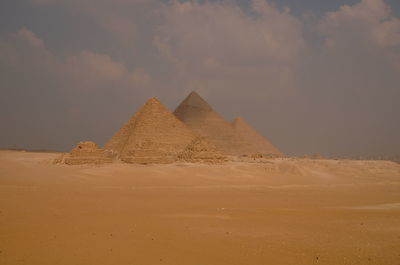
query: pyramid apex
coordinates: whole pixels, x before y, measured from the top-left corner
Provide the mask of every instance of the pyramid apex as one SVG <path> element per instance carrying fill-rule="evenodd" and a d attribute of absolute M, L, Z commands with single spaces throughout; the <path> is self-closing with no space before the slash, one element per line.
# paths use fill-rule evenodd
<path fill-rule="evenodd" d="M 235 117 L 231 122 L 231 125 L 234 126 L 237 124 L 243 124 L 243 123 L 247 124 L 243 118 L 239 116 Z"/>
<path fill-rule="evenodd" d="M 192 91 L 181 103 L 176 109 L 175 112 L 179 111 L 179 109 L 188 107 L 193 108 L 199 109 L 207 111 L 213 111 L 213 110 L 209 104 L 195 91 Z"/>
<path fill-rule="evenodd" d="M 191 91 L 189 95 L 188 96 L 188 97 L 192 96 L 196 96 L 200 97 L 200 96 L 197 92 L 193 90 L 194 91 Z"/>
<path fill-rule="evenodd" d="M 153 98 L 148 99 L 146 103 L 146 104 L 149 103 L 162 103 L 155 97 L 151 97 Z"/>
<path fill-rule="evenodd" d="M 137 111 L 138 116 L 140 112 L 141 113 L 146 113 L 150 111 L 151 112 L 155 109 L 161 109 L 164 111 L 169 112 L 165 106 L 155 97 L 151 97 L 153 98 L 148 99 L 144 105 Z"/>
<path fill-rule="evenodd" d="M 187 99 L 195 99 L 205 101 L 196 91 L 192 91 L 186 98 Z"/>
<path fill-rule="evenodd" d="M 151 97 L 153 98 L 148 99 L 144 105 L 142 105 L 142 109 L 149 109 L 153 108 L 157 106 L 161 106 L 165 107 L 164 106 L 156 97 Z"/>

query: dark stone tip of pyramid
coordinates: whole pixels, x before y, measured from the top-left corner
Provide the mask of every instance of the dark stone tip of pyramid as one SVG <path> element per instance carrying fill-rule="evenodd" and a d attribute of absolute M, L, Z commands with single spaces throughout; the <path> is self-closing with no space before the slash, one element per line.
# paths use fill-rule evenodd
<path fill-rule="evenodd" d="M 194 91 L 192 91 L 182 102 L 177 108 L 178 109 L 181 107 L 191 107 L 199 109 L 212 111 L 212 109 L 210 105 L 196 92 Z"/>

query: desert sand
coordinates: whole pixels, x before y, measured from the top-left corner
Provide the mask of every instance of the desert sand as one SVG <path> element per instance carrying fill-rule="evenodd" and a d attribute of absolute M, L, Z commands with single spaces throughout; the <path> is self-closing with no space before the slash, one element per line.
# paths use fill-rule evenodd
<path fill-rule="evenodd" d="M 285 158 L 260 160 L 256 163 L 249 162 L 228 162 L 218 165 L 179 163 L 163 165 L 141 165 L 117 163 L 75 166 L 59 165 L 51 163 L 60 155 L 55 153 L 35 153 L 16 151 L 0 151 L 0 265 L 28 264 L 33 265 L 101 265 L 105 264 L 124 265 L 168 264 L 172 265 L 237 264 L 292 264 L 359 264 L 400 265 L 400 165 L 393 162 L 379 161 L 322 160 Z"/>

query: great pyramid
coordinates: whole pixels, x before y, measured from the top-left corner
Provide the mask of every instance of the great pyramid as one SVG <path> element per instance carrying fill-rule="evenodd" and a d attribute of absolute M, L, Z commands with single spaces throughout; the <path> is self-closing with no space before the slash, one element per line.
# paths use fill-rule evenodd
<path fill-rule="evenodd" d="M 241 118 L 237 117 L 232 121 L 231 125 L 247 143 L 251 144 L 254 151 L 258 154 L 277 156 L 282 156 L 283 154 L 275 147 L 263 136 L 260 134 L 251 126 Z"/>
<path fill-rule="evenodd" d="M 120 160 L 129 163 L 140 163 L 144 164 L 153 163 L 171 163 L 179 159 L 178 154 L 182 153 L 197 137 L 194 132 L 179 120 L 160 103 L 155 97 L 148 100 L 130 120 L 105 144 L 105 150 L 111 150 L 119 155 Z M 214 150 L 210 149 L 208 157 L 214 157 Z"/>
<path fill-rule="evenodd" d="M 227 122 L 217 113 L 212 109 L 210 105 L 195 92 L 191 92 L 175 110 L 173 114 L 177 117 L 196 133 L 201 136 L 214 145 L 220 150 L 226 154 L 231 155 L 253 154 L 252 145 L 245 142 L 237 132 L 233 129 L 231 125 Z"/>

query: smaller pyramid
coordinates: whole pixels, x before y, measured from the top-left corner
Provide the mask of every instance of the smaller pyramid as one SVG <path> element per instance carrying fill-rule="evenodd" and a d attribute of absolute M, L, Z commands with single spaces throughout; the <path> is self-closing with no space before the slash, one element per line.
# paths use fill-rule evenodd
<path fill-rule="evenodd" d="M 208 142 L 202 137 L 196 137 L 183 151 L 178 154 L 178 160 L 180 161 L 194 163 L 202 163 L 215 164 L 220 163 L 227 160 L 227 158 L 213 145 Z"/>
<path fill-rule="evenodd" d="M 252 146 L 253 154 L 257 154 L 277 156 L 283 156 L 283 153 L 281 152 L 274 146 L 263 136 L 259 133 L 243 119 L 238 117 L 233 120 L 231 124 L 234 129 L 246 142 Z"/>

